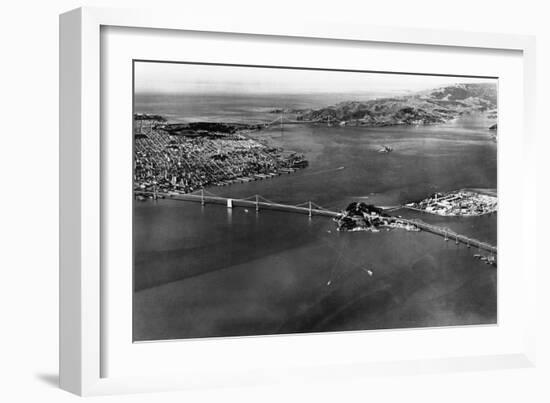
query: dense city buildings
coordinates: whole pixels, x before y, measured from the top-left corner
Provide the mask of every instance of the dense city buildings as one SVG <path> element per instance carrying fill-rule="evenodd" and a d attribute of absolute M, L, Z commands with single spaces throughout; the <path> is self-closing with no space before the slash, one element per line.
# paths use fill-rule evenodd
<path fill-rule="evenodd" d="M 258 130 L 257 126 L 201 122 L 185 124 L 167 124 L 162 116 L 141 114 L 134 116 L 135 123 L 134 142 L 134 182 L 136 190 L 155 191 L 177 191 L 188 193 L 212 185 L 221 186 L 239 181 L 243 182 L 269 178 L 305 167 L 307 162 L 302 154 L 286 151 L 246 136 L 253 130 Z"/>

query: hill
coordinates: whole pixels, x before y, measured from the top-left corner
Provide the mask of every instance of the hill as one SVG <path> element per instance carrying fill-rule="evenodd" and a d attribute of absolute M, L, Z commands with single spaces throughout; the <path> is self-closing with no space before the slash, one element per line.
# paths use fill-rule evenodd
<path fill-rule="evenodd" d="M 497 97 L 496 84 L 459 84 L 399 97 L 382 98 L 366 101 L 345 101 L 332 106 L 316 109 L 296 110 L 298 120 L 329 122 L 338 123 L 342 125 L 386 126 L 393 125 L 428 124 L 442 123 L 466 113 L 489 112 L 496 117 Z"/>

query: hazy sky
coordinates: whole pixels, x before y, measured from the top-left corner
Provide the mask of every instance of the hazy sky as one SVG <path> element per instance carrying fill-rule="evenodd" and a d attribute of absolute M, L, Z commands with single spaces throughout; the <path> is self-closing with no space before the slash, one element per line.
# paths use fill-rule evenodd
<path fill-rule="evenodd" d="M 170 63 L 135 62 L 135 92 L 189 93 L 322 93 L 385 92 L 397 92 L 416 91 L 460 83 L 496 82 L 496 80 L 471 78 L 369 73 L 340 72 L 228 66 L 197 65 Z"/>

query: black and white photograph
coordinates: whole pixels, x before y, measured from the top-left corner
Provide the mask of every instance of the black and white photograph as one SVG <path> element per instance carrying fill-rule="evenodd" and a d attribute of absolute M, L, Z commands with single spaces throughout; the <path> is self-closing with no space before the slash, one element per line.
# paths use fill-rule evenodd
<path fill-rule="evenodd" d="M 133 339 L 138 341 L 471 325 L 497 324 L 497 148 L 498 137 L 497 78 L 421 75 L 417 74 L 182 63 L 144 60 L 134 62 L 134 173 L 133 241 L 134 252 Z"/>
<path fill-rule="evenodd" d="M 350 403 L 370 401 L 393 403 L 550 402 L 550 304 L 548 258 L 550 215 L 544 213 L 549 199 L 550 139 L 546 115 L 550 105 L 550 26 L 544 2 L 461 1 L 447 8 L 435 0 L 376 2 L 363 1 L 283 0 L 273 3 L 244 0 L 177 1 L 113 0 L 52 1 L 24 0 L 4 6 L 2 84 L 4 121 L 2 249 L 2 402 L 72 403 L 82 401 L 128 403 Z"/>

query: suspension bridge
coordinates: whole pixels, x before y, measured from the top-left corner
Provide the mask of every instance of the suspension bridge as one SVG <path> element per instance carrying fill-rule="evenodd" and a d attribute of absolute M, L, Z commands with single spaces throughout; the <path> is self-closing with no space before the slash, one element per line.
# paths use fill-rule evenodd
<path fill-rule="evenodd" d="M 265 127 L 269 127 L 279 125 L 282 131 L 284 128 L 284 124 L 297 124 L 320 123 L 326 123 L 329 127 L 340 122 L 337 119 L 329 115 L 328 116 L 313 120 L 300 120 L 296 118 L 295 119 L 291 119 L 285 116 L 284 112 L 281 112 L 279 116 L 273 120 L 264 124 Z"/>
<path fill-rule="evenodd" d="M 193 193 L 174 193 L 135 191 L 136 196 L 142 196 L 151 197 L 155 199 L 160 196 L 177 200 L 201 203 L 201 205 L 210 204 L 217 204 L 224 205 L 228 208 L 238 207 L 251 208 L 258 212 L 262 209 L 273 210 L 309 215 L 307 217 L 320 216 L 334 218 L 341 218 L 343 213 L 325 208 L 312 201 L 308 201 L 294 205 L 275 202 L 257 194 L 244 198 L 230 198 L 217 195 L 202 189 Z M 457 245 L 461 244 L 465 245 L 469 248 L 475 248 L 497 255 L 497 247 L 485 242 L 459 234 L 449 229 L 432 225 L 417 219 L 409 219 L 390 216 L 390 221 L 413 226 L 421 230 L 443 237 L 445 241 L 452 241 Z M 385 209 L 386 211 L 395 210 L 397 206 L 392 206 Z"/>
<path fill-rule="evenodd" d="M 341 217 L 342 213 L 330 210 L 323 207 L 314 202 L 309 201 L 293 205 L 274 202 L 260 195 L 254 195 L 244 198 L 229 198 L 216 195 L 201 189 L 199 192 L 182 194 L 178 193 L 148 192 L 136 192 L 136 195 L 150 196 L 154 198 L 161 196 L 172 199 L 185 201 L 198 202 L 202 205 L 208 204 L 219 204 L 227 206 L 228 208 L 239 207 L 252 208 L 259 212 L 261 209 L 274 210 L 306 214 L 311 218 L 313 215 L 337 218 Z"/>

